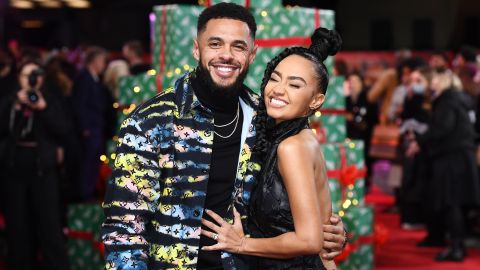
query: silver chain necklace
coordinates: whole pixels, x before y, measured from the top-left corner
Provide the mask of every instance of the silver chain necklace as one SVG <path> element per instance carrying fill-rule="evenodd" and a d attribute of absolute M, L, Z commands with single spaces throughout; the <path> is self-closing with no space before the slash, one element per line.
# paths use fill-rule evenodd
<path fill-rule="evenodd" d="M 225 136 L 224 136 L 220 134 L 214 130 L 214 133 L 218 136 L 224 139 L 230 138 L 235 132 L 238 126 L 239 118 L 239 103 L 237 106 L 237 113 L 234 119 L 229 123 L 222 125 L 216 125 L 214 124 L 215 127 L 225 127 L 231 125 L 235 120 L 235 126 L 233 130 L 229 135 Z"/>

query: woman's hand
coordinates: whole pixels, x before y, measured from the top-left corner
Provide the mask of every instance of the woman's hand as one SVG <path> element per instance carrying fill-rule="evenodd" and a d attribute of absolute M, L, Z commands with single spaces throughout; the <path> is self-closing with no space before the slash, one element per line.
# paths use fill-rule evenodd
<path fill-rule="evenodd" d="M 226 251 L 232 253 L 237 253 L 241 254 L 243 250 L 246 240 L 243 229 L 240 215 L 234 207 L 234 224 L 232 225 L 225 221 L 217 214 L 210 210 L 206 210 L 206 212 L 217 224 L 204 219 L 203 218 L 201 223 L 213 231 L 202 230 L 200 233 L 215 240 L 219 243 L 211 246 L 204 246 L 202 250 L 212 251 L 213 250 L 221 250 Z"/>
<path fill-rule="evenodd" d="M 21 90 L 17 92 L 17 99 L 20 104 L 25 105 L 34 110 L 40 111 L 45 109 L 48 106 L 42 93 L 40 92 L 42 91 L 34 90 L 38 98 L 39 99 L 35 102 L 31 102 L 28 97 L 28 91 L 30 90 L 25 89 L 21 89 Z"/>

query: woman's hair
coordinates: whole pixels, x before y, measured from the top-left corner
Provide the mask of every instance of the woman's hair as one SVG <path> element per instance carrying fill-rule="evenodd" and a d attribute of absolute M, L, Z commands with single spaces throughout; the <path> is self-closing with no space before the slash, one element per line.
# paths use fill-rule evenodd
<path fill-rule="evenodd" d="M 255 125 L 256 129 L 256 144 L 254 150 L 262 156 L 265 154 L 269 146 L 267 139 L 267 127 L 268 117 L 265 104 L 264 95 L 265 88 L 269 80 L 272 73 L 276 67 L 282 60 L 291 55 L 299 55 L 310 61 L 314 66 L 317 88 L 321 93 L 325 94 L 327 90 L 329 79 L 329 75 L 326 67 L 323 62 L 330 55 L 335 55 L 339 50 L 341 48 L 342 40 L 339 34 L 334 30 L 329 30 L 325 28 L 317 28 L 311 37 L 311 44 L 309 48 L 301 47 L 293 47 L 287 48 L 269 62 L 265 70 L 260 89 L 260 98 Z"/>

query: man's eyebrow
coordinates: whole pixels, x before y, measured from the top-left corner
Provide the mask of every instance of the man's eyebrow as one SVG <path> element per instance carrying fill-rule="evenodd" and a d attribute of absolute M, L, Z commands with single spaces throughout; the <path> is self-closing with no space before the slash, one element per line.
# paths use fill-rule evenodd
<path fill-rule="evenodd" d="M 233 41 L 233 44 L 240 44 L 248 47 L 248 43 L 246 41 L 242 40 L 237 40 Z"/>
<path fill-rule="evenodd" d="M 215 36 L 208 38 L 208 41 L 223 41 L 220 37 L 216 37 Z"/>

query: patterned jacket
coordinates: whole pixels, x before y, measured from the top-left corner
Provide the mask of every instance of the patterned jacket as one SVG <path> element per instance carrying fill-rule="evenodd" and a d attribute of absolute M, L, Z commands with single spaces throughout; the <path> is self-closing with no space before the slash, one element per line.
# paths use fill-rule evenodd
<path fill-rule="evenodd" d="M 102 227 L 102 236 L 106 249 L 106 269 L 196 269 L 200 232 L 210 166 L 214 133 L 213 114 L 208 108 L 202 106 L 193 92 L 189 79 L 195 73 L 187 73 L 175 83 L 174 87 L 166 90 L 137 108 L 121 125 L 116 159 L 112 176 L 108 184 L 104 207 L 106 219 Z M 259 97 L 248 90 L 241 94 L 241 105 L 244 112 L 244 120 L 242 132 L 242 142 L 236 179 L 232 193 L 232 203 L 241 214 L 245 227 L 248 201 L 254 181 L 254 176 L 261 168 L 250 155 L 255 140 L 254 117 Z M 246 257 L 222 252 L 222 260 L 225 269 L 246 269 Z M 230 208 L 228 219 L 231 223 L 233 214 Z"/>

